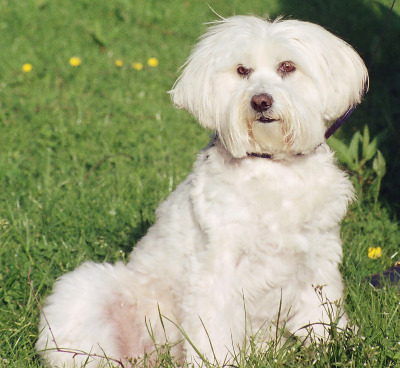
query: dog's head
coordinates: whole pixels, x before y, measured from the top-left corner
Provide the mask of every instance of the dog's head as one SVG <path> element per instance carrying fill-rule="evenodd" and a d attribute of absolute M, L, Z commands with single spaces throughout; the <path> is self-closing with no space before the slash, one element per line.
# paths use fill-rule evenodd
<path fill-rule="evenodd" d="M 323 141 L 327 125 L 342 115 L 354 104 L 359 103 L 368 81 L 368 73 L 363 61 L 351 46 L 318 25 L 295 20 L 277 20 L 272 22 L 251 16 L 236 16 L 215 23 L 201 39 L 186 62 L 182 73 L 171 92 L 174 104 L 191 112 L 204 127 L 216 130 L 222 142 L 234 157 L 244 157 L 250 152 L 271 154 L 281 156 L 310 152 Z"/>

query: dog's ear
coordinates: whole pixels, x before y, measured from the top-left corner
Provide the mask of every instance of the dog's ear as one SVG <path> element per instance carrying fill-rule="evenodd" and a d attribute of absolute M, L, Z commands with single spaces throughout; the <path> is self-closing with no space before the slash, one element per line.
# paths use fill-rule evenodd
<path fill-rule="evenodd" d="M 172 90 L 169 92 L 173 102 L 176 107 L 184 109 L 190 112 L 198 121 L 203 127 L 214 130 L 216 129 L 216 113 L 214 110 L 215 103 L 212 103 L 216 97 L 211 78 L 216 74 L 211 71 L 214 58 L 212 54 L 212 47 L 206 45 L 206 34 L 195 48 L 186 62 L 182 67 L 182 73 L 175 83 Z"/>
<path fill-rule="evenodd" d="M 368 71 L 363 61 L 356 51 L 347 43 L 319 26 L 314 24 L 308 24 L 316 29 L 313 33 L 314 41 L 318 43 L 319 55 L 312 54 L 317 58 L 313 61 L 319 63 L 315 66 L 323 76 L 318 80 L 325 85 L 320 85 L 320 90 L 324 98 L 324 121 L 329 122 L 335 120 L 344 114 L 350 108 L 354 105 L 360 103 L 363 95 L 368 89 Z"/>

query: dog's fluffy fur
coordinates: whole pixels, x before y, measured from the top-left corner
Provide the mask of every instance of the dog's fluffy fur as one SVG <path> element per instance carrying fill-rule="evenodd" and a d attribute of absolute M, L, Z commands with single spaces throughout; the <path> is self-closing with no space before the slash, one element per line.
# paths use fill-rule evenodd
<path fill-rule="evenodd" d="M 48 366 L 72 366 L 86 361 L 87 356 L 69 352 L 85 352 L 124 360 L 154 350 L 149 328 L 157 344 L 182 340 L 181 328 L 199 351 L 212 361 L 216 358 L 221 362 L 255 333 L 268 340 L 279 318 L 287 331 L 301 335 L 308 334 L 303 327 L 311 323 L 316 336 L 325 337 L 326 333 L 322 323 L 329 323 L 329 316 L 322 302 L 342 300 L 343 286 L 338 267 L 341 261 L 340 222 L 353 195 L 353 189 L 346 175 L 336 167 L 332 152 L 324 142 L 324 133 L 329 123 L 344 114 L 350 106 L 360 102 L 368 78 L 365 66 L 358 54 L 346 43 L 318 25 L 294 20 L 268 21 L 250 16 L 237 16 L 216 22 L 200 40 L 185 65 L 171 93 L 175 105 L 192 113 L 201 125 L 217 132 L 217 138 L 211 147 L 199 154 L 192 173 L 158 208 L 156 222 L 134 249 L 128 264 L 97 264 L 89 262 L 59 279 L 44 308 L 37 347 Z M 186 339 L 172 349 L 177 357 L 195 360 L 198 356 Z M 332 308 L 340 317 L 339 326 L 348 322 L 337 302 Z M 105 359 L 89 357 L 90 366 L 98 366 Z M 316 285 L 323 285 L 320 297 L 314 290 Z M 160 314 L 166 317 L 161 325 Z"/>

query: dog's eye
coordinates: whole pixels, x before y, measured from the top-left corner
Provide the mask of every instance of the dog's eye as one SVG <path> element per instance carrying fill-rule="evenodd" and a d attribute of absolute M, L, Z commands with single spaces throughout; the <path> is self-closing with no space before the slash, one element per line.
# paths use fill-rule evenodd
<path fill-rule="evenodd" d="M 278 69 L 281 75 L 285 75 L 293 72 L 297 69 L 296 68 L 295 64 L 291 61 L 285 61 L 281 63 L 280 62 Z"/>
<path fill-rule="evenodd" d="M 253 71 L 253 69 L 244 67 L 243 65 L 239 65 L 236 70 L 238 74 L 239 75 L 243 77 L 248 77 Z"/>

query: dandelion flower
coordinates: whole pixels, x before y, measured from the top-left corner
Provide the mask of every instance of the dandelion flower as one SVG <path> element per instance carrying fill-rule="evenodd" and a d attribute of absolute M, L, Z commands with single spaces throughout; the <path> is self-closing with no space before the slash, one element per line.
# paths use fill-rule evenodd
<path fill-rule="evenodd" d="M 138 62 L 136 62 L 132 64 L 132 68 L 138 71 L 139 71 L 143 69 L 143 64 Z"/>
<path fill-rule="evenodd" d="M 28 73 L 32 71 L 33 67 L 32 64 L 28 63 L 25 63 L 24 65 L 23 63 L 22 70 L 24 73 Z"/>
<path fill-rule="evenodd" d="M 158 59 L 153 57 L 151 58 L 149 58 L 147 63 L 149 63 L 147 64 L 151 67 L 157 67 L 159 63 Z"/>
<path fill-rule="evenodd" d="M 80 58 L 78 57 L 71 57 L 69 61 L 69 64 L 74 67 L 76 67 L 80 66 L 82 62 Z"/>
<path fill-rule="evenodd" d="M 369 247 L 368 252 L 368 257 L 372 259 L 379 259 L 377 258 L 381 257 L 382 253 L 381 247 Z"/>
<path fill-rule="evenodd" d="M 118 67 L 122 67 L 123 65 L 123 61 L 120 59 L 118 59 L 115 61 L 115 65 Z"/>

